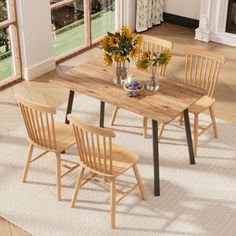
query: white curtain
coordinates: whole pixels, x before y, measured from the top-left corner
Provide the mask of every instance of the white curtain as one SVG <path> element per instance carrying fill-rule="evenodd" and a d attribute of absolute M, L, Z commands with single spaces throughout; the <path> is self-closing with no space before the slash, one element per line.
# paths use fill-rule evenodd
<path fill-rule="evenodd" d="M 163 22 L 163 14 L 164 0 L 137 0 L 137 4 L 136 21 L 136 30 L 137 32 L 141 32 L 146 30 L 154 25 L 161 24 L 159 23 Z"/>

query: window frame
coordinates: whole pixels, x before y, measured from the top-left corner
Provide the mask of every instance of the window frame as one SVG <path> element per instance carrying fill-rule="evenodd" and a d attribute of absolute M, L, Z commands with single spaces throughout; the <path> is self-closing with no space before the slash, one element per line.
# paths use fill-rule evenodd
<path fill-rule="evenodd" d="M 55 56 L 55 60 L 57 64 L 58 64 L 68 59 L 93 47 L 97 46 L 100 41 L 101 41 L 102 37 L 94 40 L 92 40 L 91 18 L 91 0 L 84 0 L 84 16 L 85 36 L 85 45 L 79 47 L 75 49 L 69 51 L 58 56 Z M 62 0 L 62 1 L 55 3 L 51 5 L 51 12 L 54 10 L 59 9 L 69 4 L 71 4 L 75 2 L 77 0 Z M 117 1 L 119 2 L 119 0 L 114 0 Z M 119 19 L 117 19 L 118 21 L 119 23 Z M 119 4 L 116 5 L 119 6 Z"/>
<path fill-rule="evenodd" d="M 20 53 L 19 38 L 18 24 L 17 19 L 16 0 L 6 0 L 7 6 L 8 19 L 4 21 L 0 22 L 0 29 L 8 28 L 9 26 L 9 33 L 11 45 L 12 56 L 12 60 L 14 75 L 6 78 L 1 81 L 0 82 L 0 90 L 4 88 L 21 80 L 22 80 L 21 63 Z"/>

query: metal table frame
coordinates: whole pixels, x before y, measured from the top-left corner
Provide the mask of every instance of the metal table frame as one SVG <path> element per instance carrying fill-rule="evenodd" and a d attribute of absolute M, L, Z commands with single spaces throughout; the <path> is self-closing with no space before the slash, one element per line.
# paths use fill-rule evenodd
<path fill-rule="evenodd" d="M 152 120 L 152 129 L 153 149 L 153 157 L 154 177 L 154 195 L 156 196 L 160 196 L 160 183 L 159 162 L 159 152 L 158 131 L 158 121 L 154 120 Z M 186 134 L 187 141 L 189 154 L 190 163 L 191 165 L 195 164 L 195 160 L 194 155 L 192 140 L 190 124 L 189 117 L 188 109 L 184 109 L 184 118 Z M 66 116 L 72 112 L 73 101 L 74 97 L 74 91 L 70 90 L 69 95 L 67 109 L 65 121 L 66 124 L 70 124 Z M 100 109 L 100 119 L 99 123 L 100 127 L 104 128 L 105 108 L 105 102 L 101 100 Z"/>

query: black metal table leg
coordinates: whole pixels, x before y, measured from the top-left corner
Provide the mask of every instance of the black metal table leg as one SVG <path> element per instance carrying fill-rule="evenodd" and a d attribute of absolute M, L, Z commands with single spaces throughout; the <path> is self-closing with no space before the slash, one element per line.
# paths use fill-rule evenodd
<path fill-rule="evenodd" d="M 189 117 L 188 109 L 187 109 L 185 110 L 184 111 L 184 117 L 185 127 L 187 140 L 188 146 L 189 156 L 190 160 L 190 164 L 195 164 L 195 160 L 193 146 L 191 132 Z"/>
<path fill-rule="evenodd" d="M 69 95 L 66 114 L 65 120 L 65 124 L 69 124 L 69 120 L 67 119 L 67 115 L 71 113 L 73 104 L 74 95 L 74 91 L 70 90 Z M 65 154 L 65 150 L 60 153 Z"/>
<path fill-rule="evenodd" d="M 100 127 L 103 128 L 104 128 L 104 122 L 105 108 L 105 102 L 101 101 L 100 108 Z"/>
<path fill-rule="evenodd" d="M 158 122 L 154 120 L 152 120 L 152 128 L 153 146 L 153 158 L 154 164 L 153 162 L 154 168 L 154 195 L 156 196 L 160 196 L 160 187 L 159 170 L 159 155 L 158 138 Z"/>
<path fill-rule="evenodd" d="M 67 115 L 71 113 L 73 104 L 74 95 L 74 91 L 70 90 L 69 95 L 69 97 L 68 102 L 66 115 L 65 120 L 65 124 L 69 124 L 69 120 L 67 119 Z"/>

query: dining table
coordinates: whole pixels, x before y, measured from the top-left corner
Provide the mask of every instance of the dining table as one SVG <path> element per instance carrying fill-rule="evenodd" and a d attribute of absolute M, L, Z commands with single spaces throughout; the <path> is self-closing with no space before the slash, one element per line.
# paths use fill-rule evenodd
<path fill-rule="evenodd" d="M 168 124 L 169 123 L 182 114 L 183 114 L 185 127 L 187 144 L 189 155 L 189 160 L 191 165 L 195 165 L 195 160 L 193 148 L 191 131 L 188 108 L 194 103 L 205 95 L 205 91 L 187 84 L 175 81 L 174 79 L 168 78 L 161 78 L 158 91 L 151 91 L 145 90 L 142 96 L 134 97 L 128 97 L 126 92 L 122 86 L 117 85 L 113 83 L 113 68 L 105 65 L 103 59 L 95 58 L 84 63 L 69 70 L 58 76 L 53 77 L 50 82 L 69 90 L 68 102 L 66 112 L 65 123 L 70 124 L 66 116 L 72 112 L 73 101 L 75 93 L 83 94 L 100 100 L 100 115 L 99 126 L 104 128 L 105 110 L 105 103 L 110 104 L 148 118 L 152 120 L 152 137 L 153 159 L 154 181 L 154 196 L 160 196 L 160 182 L 159 159 L 158 123 Z M 148 72 L 139 70 L 133 66 L 129 66 L 129 74 L 138 81 L 145 81 L 149 76 Z"/>

